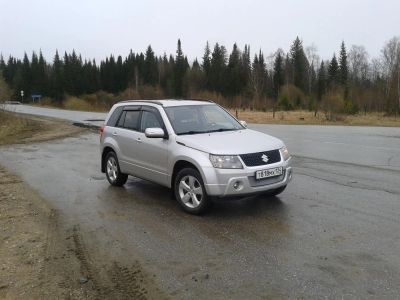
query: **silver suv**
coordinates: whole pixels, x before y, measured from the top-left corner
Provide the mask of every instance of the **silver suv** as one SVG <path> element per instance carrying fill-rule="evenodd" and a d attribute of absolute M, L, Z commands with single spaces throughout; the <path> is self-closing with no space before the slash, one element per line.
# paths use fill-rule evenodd
<path fill-rule="evenodd" d="M 123 186 L 130 175 L 154 182 L 171 188 L 175 197 L 185 211 L 195 214 L 203 213 L 210 205 L 213 197 L 243 196 L 261 193 L 276 195 L 283 191 L 292 177 L 291 158 L 283 142 L 277 138 L 246 128 L 245 122 L 238 121 L 220 106 L 212 102 L 189 100 L 159 100 L 155 101 L 125 101 L 114 105 L 109 113 L 101 132 L 101 171 L 105 173 L 110 185 Z"/>

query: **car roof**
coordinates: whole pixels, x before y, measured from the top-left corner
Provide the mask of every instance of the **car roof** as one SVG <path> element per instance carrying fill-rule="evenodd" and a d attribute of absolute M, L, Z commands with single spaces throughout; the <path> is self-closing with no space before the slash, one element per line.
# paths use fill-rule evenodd
<path fill-rule="evenodd" d="M 209 100 L 195 100 L 191 99 L 189 100 L 181 99 L 183 100 L 173 99 L 164 99 L 162 100 L 128 100 L 119 102 L 118 104 L 134 104 L 138 105 L 143 104 L 155 104 L 160 105 L 164 107 L 180 106 L 189 105 L 202 105 L 213 104 L 215 103 Z"/>

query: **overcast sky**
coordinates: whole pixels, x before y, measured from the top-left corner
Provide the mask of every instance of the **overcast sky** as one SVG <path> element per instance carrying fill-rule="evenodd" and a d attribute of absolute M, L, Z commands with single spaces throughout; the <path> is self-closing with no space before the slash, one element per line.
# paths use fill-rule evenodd
<path fill-rule="evenodd" d="M 207 40 L 213 45 L 216 41 L 222 44 L 230 51 L 235 41 L 242 50 L 245 43 L 251 44 L 252 55 L 261 48 L 266 56 L 280 48 L 286 52 L 297 35 L 302 39 L 305 46 L 313 43 L 317 46 L 319 55 L 325 58 L 330 58 L 334 51 L 338 52 L 341 41 L 344 40 L 348 48 L 353 44 L 365 46 L 372 57 L 379 55 L 384 42 L 396 35 L 400 35 L 400 0 L 337 0 L 333 1 L 317 0 L 263 0 L 232 0 L 228 1 L 210 0 L 193 1 L 175 0 L 161 1 L 149 0 L 133 1 L 115 0 L 111 1 L 99 0 L 25 0 L 0 0 L 0 51 L 4 56 L 13 55 L 22 58 L 24 51 L 41 50 L 46 57 L 51 59 L 57 48 L 60 52 L 76 50 L 84 57 L 99 60 L 112 53 L 125 56 L 131 48 L 136 52 L 144 51 L 150 43 L 157 54 L 168 53 L 175 54 L 177 38 L 181 38 L 183 50 L 190 60 L 201 57 Z"/>

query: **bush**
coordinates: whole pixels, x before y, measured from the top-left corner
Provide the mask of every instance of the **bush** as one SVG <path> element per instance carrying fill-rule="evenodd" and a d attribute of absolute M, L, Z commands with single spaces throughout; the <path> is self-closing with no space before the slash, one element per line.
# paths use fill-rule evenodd
<path fill-rule="evenodd" d="M 162 99 L 164 95 L 162 91 L 158 86 L 145 85 L 139 87 L 139 94 L 141 99 L 150 100 L 158 99 Z"/>
<path fill-rule="evenodd" d="M 342 95 L 339 91 L 333 91 L 324 95 L 321 102 L 321 107 L 325 114 L 327 120 L 332 121 L 336 120 L 338 116 L 339 113 L 343 112 L 344 107 L 344 103 Z"/>
<path fill-rule="evenodd" d="M 80 98 L 74 97 L 67 97 L 63 104 L 65 109 L 75 110 L 86 111 L 90 111 L 94 108 L 88 102 Z"/>
<path fill-rule="evenodd" d="M 344 106 L 344 113 L 353 115 L 358 113 L 359 109 L 358 105 L 356 104 L 352 101 L 348 100 L 349 101 L 345 101 Z"/>
<path fill-rule="evenodd" d="M 99 111 L 106 111 L 110 109 L 113 104 L 117 102 L 117 101 L 116 97 L 112 94 L 103 91 L 99 91 L 95 93 L 82 96 L 82 97 L 92 108 L 92 110 Z"/>
<path fill-rule="evenodd" d="M 280 94 L 278 100 L 278 107 L 284 110 L 291 110 L 297 108 L 303 108 L 307 106 L 307 99 L 303 92 L 300 89 L 293 85 L 289 84 L 290 85 L 284 85 L 281 89 Z"/>

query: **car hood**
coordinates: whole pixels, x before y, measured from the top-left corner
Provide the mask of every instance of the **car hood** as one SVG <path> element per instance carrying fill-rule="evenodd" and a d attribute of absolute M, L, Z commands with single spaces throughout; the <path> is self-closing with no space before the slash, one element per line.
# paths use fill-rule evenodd
<path fill-rule="evenodd" d="M 282 141 L 269 135 L 256 131 L 248 129 L 243 129 L 245 130 L 219 132 L 200 134 L 176 136 L 176 141 L 189 147 L 205 152 L 213 154 L 223 154 L 230 155 L 252 153 L 278 149 L 284 146 Z"/>

